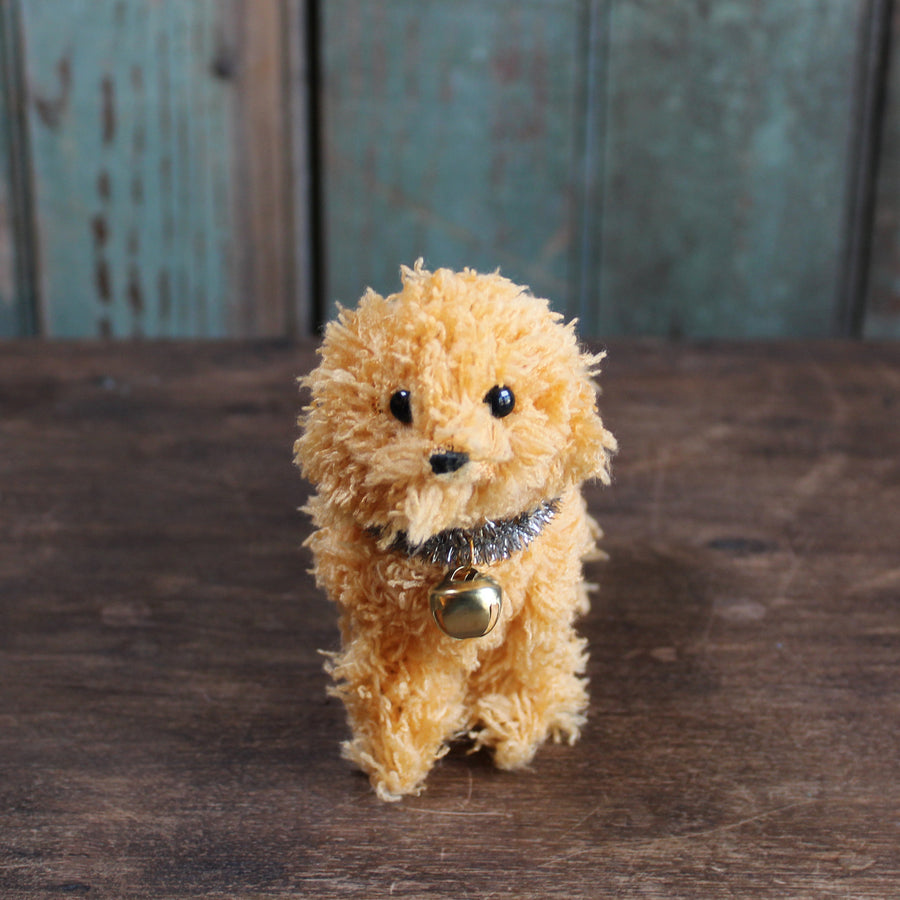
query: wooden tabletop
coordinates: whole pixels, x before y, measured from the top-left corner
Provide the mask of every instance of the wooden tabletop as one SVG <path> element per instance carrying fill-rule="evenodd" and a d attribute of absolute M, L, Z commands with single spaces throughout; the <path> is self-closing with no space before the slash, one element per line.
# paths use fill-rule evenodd
<path fill-rule="evenodd" d="M 307 574 L 305 486 L 290 461 L 300 400 L 294 378 L 312 366 L 312 348 L 272 344 L 0 344 L 0 896 L 118 898 L 394 897 L 897 898 L 900 881 L 900 345 L 612 343 L 603 379 L 605 419 L 620 441 L 612 488 L 588 490 L 591 509 L 605 528 L 609 562 L 591 564 L 587 576 L 601 586 L 582 628 L 591 644 L 591 719 L 578 746 L 544 748 L 529 773 L 498 773 L 487 756 L 454 753 L 439 764 L 420 797 L 385 805 L 338 754 L 345 727 L 341 705 L 328 697 L 318 650 L 336 647 L 335 613 Z"/>

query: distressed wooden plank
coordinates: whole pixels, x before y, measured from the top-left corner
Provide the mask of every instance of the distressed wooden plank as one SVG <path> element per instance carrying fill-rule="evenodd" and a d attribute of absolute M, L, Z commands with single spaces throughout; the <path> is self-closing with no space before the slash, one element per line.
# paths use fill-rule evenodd
<path fill-rule="evenodd" d="M 839 334 L 856 337 L 862 336 L 872 263 L 872 248 L 874 239 L 878 165 L 890 55 L 891 15 L 894 0 L 866 0 L 864 17 L 861 23 L 854 77 L 855 84 L 851 147 L 848 156 L 848 182 L 844 247 L 838 308 Z"/>
<path fill-rule="evenodd" d="M 7 70 L 10 64 L 6 51 L 4 10 L 0 10 L 0 88 L 0 337 L 20 336 L 23 330 L 22 313 L 22 302 L 17 292 L 15 251 L 16 247 L 15 222 L 15 206 L 12 175 L 11 143 Z"/>
<path fill-rule="evenodd" d="M 891 42 L 892 52 L 888 72 L 886 103 L 883 116 L 879 168 L 876 191 L 871 264 L 866 301 L 863 334 L 868 337 L 900 337 L 900 5 L 894 3 L 891 26 Z"/>
<path fill-rule="evenodd" d="M 786 5 L 778 0 L 672 3 L 662 0 L 610 0 L 607 9 L 608 46 L 606 106 L 597 117 L 597 144 L 603 151 L 599 216 L 594 235 L 594 292 L 584 311 L 592 332 L 688 335 L 825 335 L 836 327 L 853 91 L 854 55 L 867 4 L 859 0 L 800 0 Z"/>
<path fill-rule="evenodd" d="M 286 133 L 290 153 L 291 169 L 290 176 L 292 213 L 289 219 L 292 226 L 289 238 L 293 251 L 293 318 L 288 330 L 299 336 L 314 334 L 318 327 L 322 303 L 320 295 L 321 265 L 319 248 L 322 242 L 321 223 L 318 103 L 318 49 L 310 49 L 318 39 L 318 21 L 313 4 L 307 0 L 285 0 L 285 38 L 288 73 L 288 94 L 290 127 Z"/>
<path fill-rule="evenodd" d="M 241 0 L 177 2 L 34 0 L 25 5 L 25 51 L 31 103 L 30 119 L 36 186 L 36 208 L 41 258 L 41 284 L 49 335 L 198 336 L 286 334 L 290 319 L 292 249 L 286 239 L 288 161 L 284 133 L 282 3 L 272 0 L 250 5 Z"/>
<path fill-rule="evenodd" d="M 422 255 L 430 266 L 496 268 L 565 306 L 575 245 L 576 181 L 571 163 L 578 152 L 573 126 L 580 95 L 578 86 L 581 3 L 571 0 L 520 3 L 478 2 L 442 3 L 437 0 L 376 4 L 353 0 L 331 0 L 321 5 L 323 29 L 326 297 L 352 306 L 367 284 L 385 293 L 399 287 L 398 266 Z"/>
<path fill-rule="evenodd" d="M 604 415 L 622 443 L 613 488 L 587 492 L 588 505 L 605 528 L 608 563 L 592 562 L 587 575 L 601 586 L 581 627 L 590 644 L 591 715 L 577 746 L 545 746 L 528 772 L 499 773 L 485 755 L 454 751 L 436 767 L 422 796 L 384 805 L 338 752 L 346 730 L 340 701 L 328 697 L 319 649 L 337 646 L 335 611 L 315 587 L 301 545 L 310 524 L 296 509 L 308 493 L 289 459 L 299 399 L 293 377 L 315 364 L 312 347 L 179 343 L 13 345 L 0 351 L 0 435 L 4 516 L 0 516 L 0 798 L 0 891 L 3 897 L 225 898 L 646 898 L 650 900 L 889 900 L 900 886 L 900 759 L 896 750 L 900 702 L 897 513 L 900 503 L 900 417 L 885 413 L 900 406 L 900 344 L 670 344 L 613 341 L 604 373 Z"/>
<path fill-rule="evenodd" d="M 236 222 L 243 222 L 243 240 L 235 248 L 243 275 L 238 283 L 243 293 L 238 308 L 239 333 L 274 335 L 293 332 L 303 314 L 294 295 L 292 169 L 289 116 L 292 108 L 285 94 L 291 70 L 290 48 L 301 48 L 302 33 L 287 33 L 290 19 L 282 0 L 239 0 L 233 17 L 240 68 L 237 80 L 235 198 L 237 205 L 233 212 Z M 306 136 L 301 126 L 291 132 L 302 142 Z M 304 90 L 304 84 L 291 80 L 293 90 Z"/>
<path fill-rule="evenodd" d="M 23 113 L 24 99 L 20 38 L 21 32 L 20 8 L 18 0 L 8 0 L 0 6 L 0 337 L 20 337 L 37 333 L 39 319 L 34 286 L 34 253 L 30 197 L 30 159 Z"/>
<path fill-rule="evenodd" d="M 854 55 L 867 7 L 864 0 L 728 3 L 615 0 L 517 4 L 391 4 L 385 8 L 350 0 L 324 4 L 325 72 L 325 149 L 329 300 L 352 304 L 365 283 L 387 291 L 396 285 L 396 264 L 422 254 L 431 265 L 497 266 L 580 317 L 585 334 L 648 333 L 695 335 L 824 335 L 840 329 L 839 296 L 854 84 Z"/>

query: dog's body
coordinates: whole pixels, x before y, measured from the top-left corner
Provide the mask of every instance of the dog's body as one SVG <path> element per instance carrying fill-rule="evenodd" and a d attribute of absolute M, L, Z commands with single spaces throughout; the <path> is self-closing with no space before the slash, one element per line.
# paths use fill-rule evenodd
<path fill-rule="evenodd" d="M 354 737 L 344 745 L 345 754 L 368 773 L 380 797 L 391 800 L 416 790 L 453 737 L 469 736 L 477 747 L 492 747 L 497 765 L 508 770 L 526 765 L 545 738 L 575 740 L 586 709 L 585 642 L 575 634 L 574 620 L 588 608 L 580 561 L 593 551 L 598 529 L 588 516 L 578 488 L 586 477 L 608 478 L 608 459 L 616 444 L 597 416 L 592 375 L 599 357 L 580 354 L 572 331 L 546 305 L 500 276 L 442 270 L 433 273 L 403 269 L 404 290 L 386 300 L 371 292 L 327 328 L 320 366 L 306 379 L 313 394 L 295 450 L 300 465 L 319 490 L 308 506 L 317 529 L 310 540 L 318 582 L 339 606 L 343 648 L 328 664 L 348 713 Z M 497 626 L 483 637 L 457 641 L 438 629 L 429 606 L 429 593 L 449 569 L 472 562 L 503 588 L 503 606 Z"/>

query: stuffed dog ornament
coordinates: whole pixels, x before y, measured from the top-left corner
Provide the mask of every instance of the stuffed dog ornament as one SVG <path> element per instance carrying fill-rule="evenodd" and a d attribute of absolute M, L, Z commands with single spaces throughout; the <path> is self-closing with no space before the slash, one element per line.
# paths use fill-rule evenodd
<path fill-rule="evenodd" d="M 414 269 L 402 268 L 402 291 L 385 299 L 369 289 L 354 311 L 343 310 L 326 328 L 319 366 L 302 381 L 311 390 L 294 459 L 317 490 L 307 506 L 316 528 L 310 540 L 317 582 L 339 607 L 342 650 L 329 656 L 327 667 L 347 711 L 353 737 L 343 745 L 343 754 L 367 773 L 379 797 L 390 801 L 418 791 L 431 768 L 457 738 L 491 750 L 497 767 L 513 770 L 527 765 L 545 739 L 576 741 L 587 708 L 585 641 L 575 633 L 574 622 L 589 607 L 581 560 L 594 552 L 599 530 L 587 513 L 579 488 L 586 478 L 609 482 L 609 458 L 617 446 L 598 415 L 593 377 L 602 356 L 581 353 L 573 330 L 542 301 L 498 274 L 425 270 L 419 260 Z"/>

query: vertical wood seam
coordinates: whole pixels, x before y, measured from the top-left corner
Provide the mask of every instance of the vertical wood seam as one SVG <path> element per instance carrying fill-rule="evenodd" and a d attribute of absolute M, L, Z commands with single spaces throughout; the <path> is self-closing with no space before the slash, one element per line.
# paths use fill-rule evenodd
<path fill-rule="evenodd" d="M 836 301 L 834 329 L 837 337 L 861 337 L 864 322 L 871 265 L 876 195 L 890 58 L 890 40 L 893 0 L 869 0 L 864 13 L 858 43 L 854 93 L 854 115 L 851 124 L 842 260 Z"/>
<path fill-rule="evenodd" d="M 14 269 L 14 282 L 22 336 L 38 336 L 44 334 L 46 317 L 43 310 L 38 277 L 39 250 L 34 210 L 34 192 L 32 162 L 27 117 L 28 92 L 25 75 L 24 38 L 20 5 L 20 0 L 6 0 L 0 7 L 0 39 L 2 43 L 2 84 L 0 88 L 5 92 L 9 132 L 9 173 Z"/>
<path fill-rule="evenodd" d="M 297 218 L 300 207 L 297 194 L 302 191 L 301 180 L 304 174 L 301 168 L 304 152 L 302 142 L 295 137 L 295 130 L 303 110 L 303 98 L 300 89 L 302 82 L 298 76 L 300 69 L 299 61 L 300 43 L 303 36 L 296 12 L 297 0 L 280 0 L 281 36 L 281 95 L 282 115 L 285 121 L 283 163 L 285 171 L 283 178 L 288 189 L 285 193 L 285 264 L 284 279 L 285 315 L 285 336 L 294 340 L 298 335 L 299 322 L 307 301 L 304 278 L 305 268 L 303 241 L 305 230 Z"/>
<path fill-rule="evenodd" d="M 307 204 L 303 214 L 307 223 L 309 266 L 307 281 L 309 293 L 308 316 L 306 326 L 311 333 L 318 333 L 324 325 L 326 315 L 325 274 L 328 270 L 326 257 L 328 250 L 325 234 L 325 175 L 323 158 L 322 103 L 323 72 L 322 65 L 322 13 L 319 0 L 302 0 L 304 15 L 304 36 L 305 76 L 304 89 L 306 100 L 305 121 L 295 123 L 303 129 L 306 151 L 306 169 L 303 175 L 308 187 Z"/>
<path fill-rule="evenodd" d="M 612 0 L 587 0 L 585 11 L 585 40 L 581 50 L 585 60 L 583 70 L 583 102 L 581 120 L 582 133 L 575 139 L 580 146 L 578 186 L 580 193 L 577 215 L 577 246 L 574 307 L 583 331 L 593 333 L 599 314 L 597 307 L 600 301 L 598 283 L 602 266 L 602 224 L 605 210 L 602 189 L 606 166 L 607 113 L 609 57 L 609 34 Z"/>

